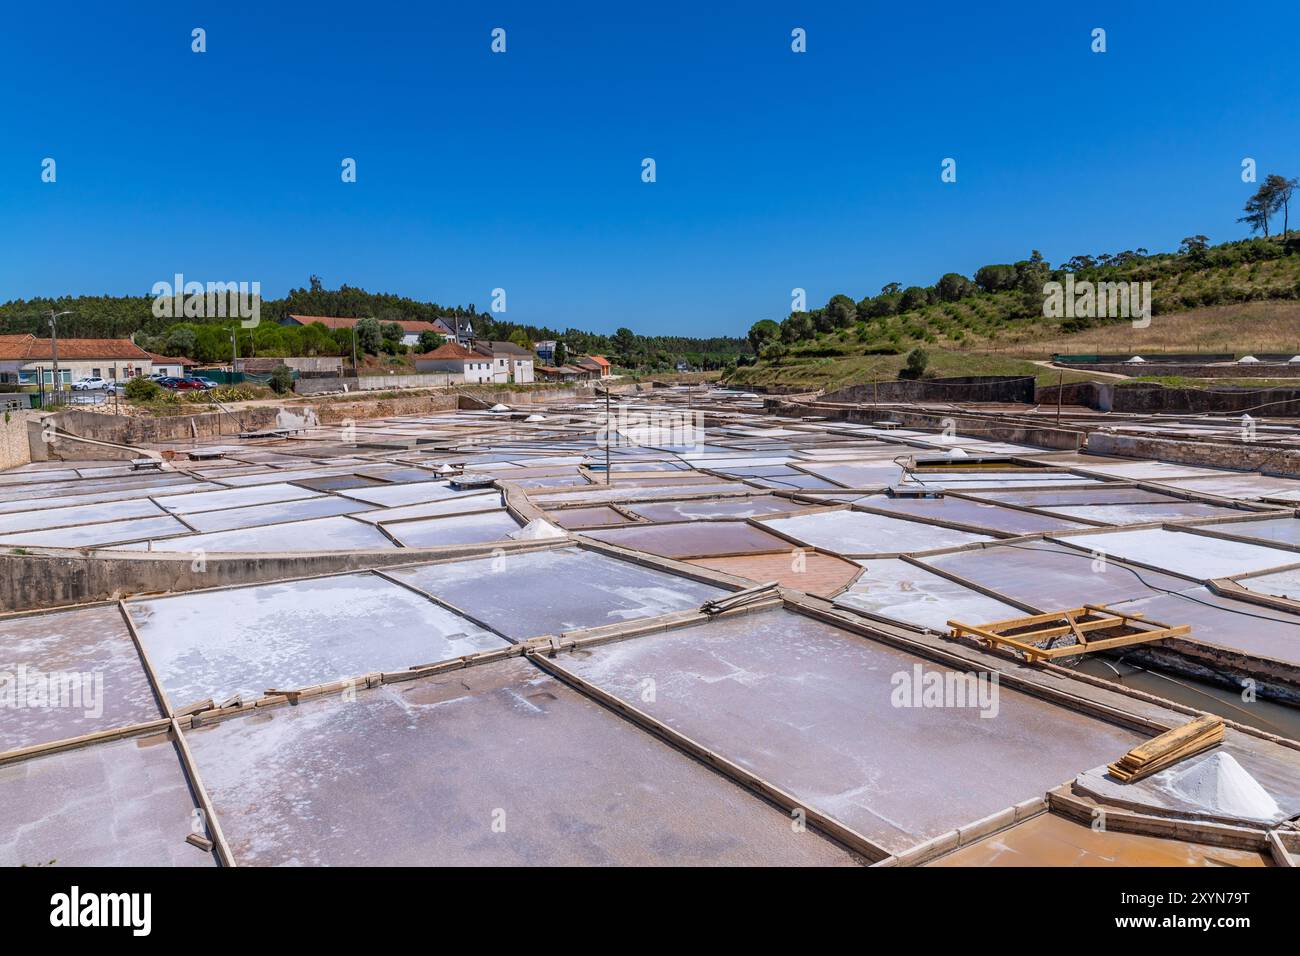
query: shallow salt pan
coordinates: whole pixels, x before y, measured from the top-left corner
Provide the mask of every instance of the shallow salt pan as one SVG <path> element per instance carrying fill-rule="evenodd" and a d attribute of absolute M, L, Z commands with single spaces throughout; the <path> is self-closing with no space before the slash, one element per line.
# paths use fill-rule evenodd
<path fill-rule="evenodd" d="M 415 593 L 375 575 L 366 573 L 200 593 L 128 603 L 129 612 L 174 708 L 211 697 L 218 701 L 238 693 L 252 700 L 270 688 L 289 689 L 385 670 L 398 670 L 506 645 L 501 638 Z"/>
<path fill-rule="evenodd" d="M 394 571 L 393 575 L 445 600 L 517 640 L 579 628 L 598 626 L 694 608 L 727 593 L 723 589 L 584 550 L 565 548 L 552 551 L 523 553 Z"/>
<path fill-rule="evenodd" d="M 844 555 L 862 555 L 921 552 L 993 540 L 990 536 L 961 531 L 864 512 L 841 510 L 761 521 L 761 526 L 809 545 Z"/>

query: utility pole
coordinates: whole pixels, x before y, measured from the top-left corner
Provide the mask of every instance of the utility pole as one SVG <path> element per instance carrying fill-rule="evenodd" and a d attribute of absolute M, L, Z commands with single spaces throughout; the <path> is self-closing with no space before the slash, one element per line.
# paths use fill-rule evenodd
<path fill-rule="evenodd" d="M 49 314 L 49 324 L 51 332 L 53 390 L 57 393 L 60 389 L 58 355 L 57 348 L 57 318 L 72 314 L 70 310 L 56 313 L 52 308 Z"/>
<path fill-rule="evenodd" d="M 231 332 L 232 344 L 232 363 L 230 380 L 230 384 L 235 384 L 235 380 L 237 357 L 237 327 L 233 327 Z"/>
<path fill-rule="evenodd" d="M 1062 390 L 1063 388 L 1063 370 L 1058 370 L 1058 394 L 1056 423 L 1059 428 L 1061 421 Z"/>
<path fill-rule="evenodd" d="M 606 426 L 605 430 L 606 438 L 605 456 L 606 474 L 607 485 L 612 485 L 612 478 L 610 458 L 610 445 L 612 437 L 611 432 L 612 424 L 610 408 L 610 392 L 608 383 L 605 385 Z"/>

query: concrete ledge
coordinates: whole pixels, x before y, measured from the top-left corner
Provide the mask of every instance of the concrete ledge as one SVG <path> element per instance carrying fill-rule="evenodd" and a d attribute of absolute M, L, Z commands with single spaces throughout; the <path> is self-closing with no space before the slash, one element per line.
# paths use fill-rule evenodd
<path fill-rule="evenodd" d="M 573 543 L 563 539 L 536 541 L 510 541 L 427 549 L 368 550 L 345 552 L 208 553 L 201 564 L 188 552 L 161 553 L 28 548 L 0 551 L 0 611 L 38 610 L 116 599 L 130 595 L 189 591 L 226 586 L 260 583 L 432 561 L 546 549 Z"/>
<path fill-rule="evenodd" d="M 1227 443 L 1193 441 L 1093 432 L 1088 436 L 1088 453 L 1106 456 L 1148 459 L 1245 471 L 1258 471 L 1277 476 L 1300 477 L 1300 452 L 1267 445 L 1253 445 L 1249 442 Z"/>

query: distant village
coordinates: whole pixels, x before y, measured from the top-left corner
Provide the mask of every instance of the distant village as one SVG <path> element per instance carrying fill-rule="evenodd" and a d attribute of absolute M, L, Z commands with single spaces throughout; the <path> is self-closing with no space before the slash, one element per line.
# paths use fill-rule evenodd
<path fill-rule="evenodd" d="M 411 361 L 416 376 L 435 376 L 449 384 L 525 384 L 537 381 L 574 382 L 604 379 L 611 377 L 611 363 L 602 355 L 567 356 L 562 343 L 552 340 L 533 342 L 531 350 L 514 342 L 476 339 L 470 322 L 461 320 L 455 329 L 441 321 L 396 321 L 402 330 L 401 344 L 413 350 Z M 124 338 L 38 338 L 32 334 L 0 335 L 0 386 L 62 390 L 90 380 L 119 384 L 138 377 L 169 377 L 182 379 L 208 369 L 188 356 L 153 353 Z M 345 356 L 238 357 L 232 353 L 231 362 L 219 369 L 239 375 L 265 375 L 279 365 L 316 380 L 356 375 L 355 350 L 351 364 Z M 363 319 L 346 317 L 289 315 L 280 324 L 305 326 L 318 323 L 331 330 L 354 330 Z M 428 348 L 438 338 L 442 344 Z"/>

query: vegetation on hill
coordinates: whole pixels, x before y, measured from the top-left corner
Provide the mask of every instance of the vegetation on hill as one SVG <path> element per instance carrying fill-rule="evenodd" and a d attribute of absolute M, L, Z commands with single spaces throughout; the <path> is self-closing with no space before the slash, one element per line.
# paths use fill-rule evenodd
<path fill-rule="evenodd" d="M 1298 181 L 1270 174 L 1247 202 L 1243 219 L 1259 236 L 1212 246 L 1204 235 L 1186 237 L 1176 252 L 1152 253 L 1144 249 L 1076 256 L 1054 267 L 1035 251 L 1023 261 L 983 265 L 970 277 L 947 272 L 929 286 L 885 285 L 878 294 L 857 299 L 838 293 L 820 308 L 756 322 L 747 333 L 756 359 L 741 358 L 728 380 L 738 383 L 849 383 L 858 375 L 897 374 L 904 369 L 903 354 L 923 345 L 939 360 L 931 363 L 930 374 L 977 374 L 974 352 L 1007 352 L 1038 357 L 1079 346 L 1081 339 L 1108 341 L 1111 351 L 1152 347 L 1215 348 L 1238 349 L 1295 350 L 1294 319 L 1300 312 L 1300 236 L 1289 233 L 1289 202 Z M 1068 273 L 1075 283 L 1151 283 L 1151 325 L 1136 329 L 1129 317 L 1045 316 L 1046 284 L 1065 282 Z M 1161 322 L 1158 317 L 1187 312 L 1213 313 L 1215 329 L 1200 339 L 1181 323 Z M 1232 329 L 1233 319 L 1245 316 L 1264 319 L 1252 330 Z M 1281 216 L 1282 234 L 1270 237 L 1270 222 Z M 1001 362 L 1007 375 L 1019 360 Z M 1292 321 L 1266 318 L 1276 313 Z"/>
<path fill-rule="evenodd" d="M 325 316 L 372 319 L 358 324 L 358 352 L 373 355 L 401 355 L 407 351 L 398 321 L 443 321 L 454 327 L 456 314 L 471 323 L 476 338 L 512 342 L 531 348 L 531 342 L 549 340 L 564 342 L 568 360 L 587 354 L 604 354 L 619 366 L 666 372 L 682 362 L 694 368 L 721 368 L 750 353 L 749 341 L 742 337 L 644 336 L 622 327 L 613 335 L 508 322 L 498 314 L 477 312 L 475 305 L 452 307 L 384 293 L 372 293 L 346 285 L 327 291 L 318 277 L 312 276 L 308 288 L 293 289 L 284 299 L 262 300 L 259 325 L 252 329 L 241 328 L 231 319 L 178 319 L 154 316 L 152 296 L 85 296 L 15 300 L 0 304 L 0 334 L 31 333 L 42 337 L 49 334 L 44 314 L 52 310 L 73 312 L 59 319 L 59 335 L 80 338 L 133 338 L 141 347 L 160 354 L 189 357 L 206 364 L 229 363 L 233 350 L 232 333 L 238 332 L 238 355 L 270 357 L 331 355 L 352 356 L 352 330 L 331 330 L 320 324 L 287 327 L 278 323 L 288 315 Z M 431 335 L 413 350 L 420 353 L 443 343 Z"/>

